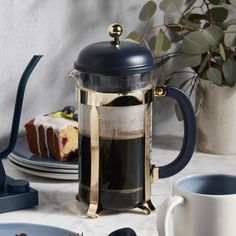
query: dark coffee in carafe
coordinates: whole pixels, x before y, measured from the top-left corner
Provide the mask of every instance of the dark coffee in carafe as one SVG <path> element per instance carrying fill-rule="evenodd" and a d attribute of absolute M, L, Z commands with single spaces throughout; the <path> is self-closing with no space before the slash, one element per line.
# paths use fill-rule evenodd
<path fill-rule="evenodd" d="M 99 168 L 100 176 L 99 180 L 100 190 L 100 204 L 103 209 L 103 205 L 108 209 L 128 209 L 134 207 L 142 203 L 143 199 L 144 165 L 144 137 L 140 137 L 129 139 L 110 139 L 101 137 L 99 141 L 100 143 L 100 154 L 99 152 L 100 160 Z M 80 143 L 83 147 L 80 158 L 81 171 L 80 176 L 80 198 L 89 205 L 90 190 L 89 192 L 91 169 L 90 167 L 91 163 L 90 142 L 90 137 L 82 135 L 80 138 Z M 136 162 L 136 166 L 132 164 Z"/>

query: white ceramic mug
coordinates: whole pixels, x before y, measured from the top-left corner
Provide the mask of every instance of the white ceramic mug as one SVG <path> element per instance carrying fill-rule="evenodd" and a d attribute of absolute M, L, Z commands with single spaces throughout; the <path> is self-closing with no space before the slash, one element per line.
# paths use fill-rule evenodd
<path fill-rule="evenodd" d="M 161 205 L 157 214 L 157 227 L 159 236 L 170 236 L 169 228 L 170 228 L 169 222 L 170 222 L 172 210 L 173 212 L 173 236 L 232 236 L 236 235 L 236 176 L 230 175 L 194 175 L 182 178 L 176 181 L 173 187 L 173 196 L 165 200 L 162 205 Z"/>

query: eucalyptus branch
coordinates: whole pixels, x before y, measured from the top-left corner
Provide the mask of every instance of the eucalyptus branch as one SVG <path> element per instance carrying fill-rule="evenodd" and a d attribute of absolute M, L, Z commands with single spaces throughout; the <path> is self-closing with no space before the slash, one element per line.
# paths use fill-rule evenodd
<path fill-rule="evenodd" d="M 208 16 L 210 21 L 209 21 L 212 26 L 214 22 L 210 12 L 209 3 L 205 0 L 203 0 L 204 3 L 207 9 Z"/>
<path fill-rule="evenodd" d="M 215 51 L 212 51 L 212 53 L 209 51 L 207 51 L 208 56 L 209 54 L 210 59 L 208 61 L 209 69 L 211 66 L 211 64 L 210 63 L 212 59 L 216 64 L 218 64 L 220 67 L 221 65 L 212 54 L 213 52 L 217 52 L 217 50 L 213 50 Z"/>
<path fill-rule="evenodd" d="M 133 34 L 133 38 L 141 43 L 146 43 L 146 47 L 151 51 L 157 66 L 165 72 L 167 82 L 173 78 L 178 78 L 181 74 L 188 78 L 189 76 L 191 81 L 180 85 L 189 91 L 186 92 L 192 94 L 194 89 L 200 82 L 200 77 L 209 80 L 218 85 L 224 83 L 230 86 L 236 82 L 234 75 L 236 72 L 236 53 L 233 33 L 236 35 L 236 31 L 234 27 L 228 28 L 231 26 L 236 26 L 236 23 L 230 23 L 226 31 L 224 22 L 232 18 L 236 12 L 236 6 L 234 12 L 229 11 L 226 6 L 218 4 L 222 2 L 210 0 L 192 1 L 180 1 L 174 4 L 169 0 L 162 0 L 161 8 L 166 14 L 164 15 L 163 24 L 155 26 L 149 26 L 143 34 Z M 150 20 L 157 8 L 157 4 L 155 5 L 154 1 L 149 1 L 142 9 L 139 17 L 142 21 L 146 21 Z M 181 67 L 175 71 L 165 67 L 164 64 L 180 54 L 182 59 Z M 146 41 L 156 34 L 155 49 L 150 48 Z M 177 16 L 176 20 L 170 21 L 167 14 L 171 12 L 176 14 L 181 12 L 181 17 Z M 227 1 L 227 5 L 235 6 L 230 1 Z M 227 69 L 227 73 L 224 73 L 223 66 Z M 193 71 L 187 71 L 183 68 L 189 68 Z M 174 44 L 176 48 L 170 46 Z M 228 80 L 224 77 L 228 75 Z M 229 84 L 227 81 L 233 81 Z"/>
<path fill-rule="evenodd" d="M 142 35 L 141 36 L 138 41 L 140 42 L 138 43 L 142 43 L 146 37 L 150 35 L 152 33 L 157 29 L 162 27 L 166 27 L 166 30 L 172 27 L 178 27 L 182 30 L 181 31 L 185 29 L 187 29 L 193 31 L 195 30 L 195 28 L 181 24 L 161 24 L 163 25 L 159 25 L 151 27 L 151 28 Z"/>
<path fill-rule="evenodd" d="M 191 85 L 192 87 L 189 94 L 189 96 L 190 98 L 192 94 L 196 84 L 196 80 L 193 79 L 191 82 Z M 193 82 L 193 83 L 192 84 L 192 82 Z"/>
<path fill-rule="evenodd" d="M 209 69 L 211 66 L 211 60 L 209 59 L 207 62 L 208 64 Z"/>
<path fill-rule="evenodd" d="M 186 81 L 191 81 L 188 85 L 183 91 L 186 92 L 190 87 L 191 85 L 192 87 L 192 80 L 195 78 L 193 77 L 195 76 L 191 77 Z"/>
<path fill-rule="evenodd" d="M 165 59 L 167 57 L 171 57 L 169 56 L 173 57 L 177 55 L 175 54 L 181 54 L 182 52 L 177 51 L 175 52 L 166 53 L 165 55 L 160 56 L 156 56 L 153 58 L 158 59 Z"/>
<path fill-rule="evenodd" d="M 205 11 L 203 9 L 204 3 L 202 3 L 200 7 L 203 15 L 204 13 L 205 15 Z"/>
<path fill-rule="evenodd" d="M 150 34 L 157 29 L 165 26 L 165 24 L 161 24 L 163 25 L 159 25 L 151 27 L 151 28 L 142 35 L 141 36 L 139 40 L 139 43 L 143 42 L 146 37 Z"/>
<path fill-rule="evenodd" d="M 168 28 L 168 26 L 171 27 L 179 27 L 182 29 L 180 30 L 187 29 L 194 31 L 196 28 L 195 28 L 181 24 L 169 24 L 165 26 Z"/>

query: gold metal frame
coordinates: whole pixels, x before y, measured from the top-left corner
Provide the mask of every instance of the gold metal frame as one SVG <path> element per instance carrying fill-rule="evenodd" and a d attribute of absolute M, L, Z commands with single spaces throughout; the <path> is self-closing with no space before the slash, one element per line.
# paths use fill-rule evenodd
<path fill-rule="evenodd" d="M 152 108 L 151 103 L 145 105 L 144 119 L 145 135 L 145 148 L 144 167 L 144 177 L 145 175 L 144 184 L 144 190 L 145 190 L 144 194 L 145 202 L 147 202 L 151 197 L 150 177 L 150 154 L 151 150 L 150 146 L 151 128 L 152 124 L 151 123 L 151 116 Z"/>
<path fill-rule="evenodd" d="M 104 106 L 112 102 L 114 99 L 125 96 L 132 96 L 137 98 L 140 102 L 140 104 L 146 104 L 151 103 L 154 99 L 154 93 L 152 88 L 145 90 L 134 91 L 125 93 L 103 93 L 92 90 L 76 85 L 76 96 L 77 102 L 82 103 L 80 104 L 95 106 Z"/>
<path fill-rule="evenodd" d="M 87 214 L 90 217 L 97 217 L 98 206 L 99 200 L 99 117 L 98 112 L 96 106 L 92 106 L 90 120 L 90 127 L 94 127 L 91 130 L 91 177 L 91 181 L 90 186 L 91 184 L 90 197 L 90 203 L 89 208 Z"/>
<path fill-rule="evenodd" d="M 76 96 L 78 103 L 92 106 L 91 111 L 90 119 L 91 133 L 91 171 L 90 194 L 90 202 L 87 213 L 88 216 L 93 218 L 97 217 L 100 211 L 99 206 L 99 116 L 97 106 L 103 106 L 110 103 L 115 99 L 119 97 L 126 96 L 133 96 L 137 98 L 140 102 L 140 104 L 145 104 L 144 120 L 145 132 L 145 145 L 144 168 L 144 197 L 148 207 L 143 205 L 138 207 L 143 210 L 145 214 L 148 214 L 155 209 L 151 201 L 151 183 L 156 179 L 158 179 L 158 167 L 150 164 L 151 140 L 152 118 L 152 103 L 155 97 L 162 96 L 166 96 L 167 92 L 166 88 L 163 86 L 159 87 L 159 86 L 154 87 L 144 90 L 133 91 L 126 93 L 103 93 L 92 90 L 87 89 L 78 85 L 76 87 Z"/>

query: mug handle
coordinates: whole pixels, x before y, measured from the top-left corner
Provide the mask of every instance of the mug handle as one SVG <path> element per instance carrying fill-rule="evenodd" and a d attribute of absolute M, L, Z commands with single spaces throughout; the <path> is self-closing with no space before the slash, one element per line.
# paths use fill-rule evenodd
<path fill-rule="evenodd" d="M 161 96 L 165 96 L 173 98 L 177 101 L 180 106 L 182 112 L 184 124 L 184 134 L 182 147 L 180 152 L 176 159 L 170 163 L 164 166 L 158 167 L 158 178 L 165 178 L 174 175 L 179 172 L 187 165 L 191 158 L 194 151 L 196 139 L 196 125 L 195 114 L 191 103 L 189 99 L 180 89 L 170 86 L 156 86 L 154 93 L 157 97 Z"/>
<path fill-rule="evenodd" d="M 170 218 L 172 212 L 175 207 L 179 205 L 184 203 L 184 198 L 181 196 L 173 196 L 167 199 L 163 202 L 158 210 L 157 217 L 157 226 L 158 236 L 170 236 L 169 230 L 169 226 Z"/>

